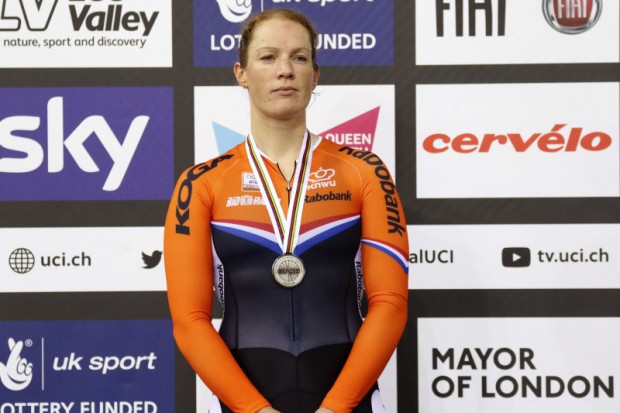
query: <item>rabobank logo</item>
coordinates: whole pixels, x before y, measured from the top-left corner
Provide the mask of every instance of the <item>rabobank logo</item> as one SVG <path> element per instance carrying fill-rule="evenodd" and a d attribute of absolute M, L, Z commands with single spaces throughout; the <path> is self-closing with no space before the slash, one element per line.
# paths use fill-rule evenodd
<path fill-rule="evenodd" d="M 134 67 L 171 66 L 171 0 L 0 0 L 0 51 L 3 57 L 0 67 Z"/>
<path fill-rule="evenodd" d="M 171 88 L 19 88 L 0 89 L 0 100 L 11 103 L 0 107 L 0 174 L 3 184 L 0 190 L 0 201 L 41 200 L 117 200 L 168 199 L 172 190 L 173 158 L 172 92 Z"/>
<path fill-rule="evenodd" d="M 170 333 L 171 325 L 170 320 L 98 320 L 94 321 L 44 321 L 0 322 L 0 411 L 7 412 L 26 412 L 26 405 L 31 412 L 93 413 L 98 412 L 149 413 L 163 413 L 174 412 L 174 343 Z"/>
<path fill-rule="evenodd" d="M 372 151 L 380 157 L 390 170 L 394 171 L 395 114 L 394 107 L 394 85 L 352 85 L 342 86 L 332 85 L 326 86 L 318 85 L 307 110 L 308 127 L 311 132 L 339 145 L 351 147 L 357 150 Z M 245 140 L 250 127 L 250 111 L 247 91 L 237 86 L 209 86 L 195 88 L 195 163 L 200 163 L 219 156 Z M 244 182 L 244 191 L 254 190 L 251 180 L 249 176 Z"/>
<path fill-rule="evenodd" d="M 237 50 L 242 27 L 252 13 L 280 7 L 292 7 L 304 13 L 316 24 L 318 32 L 318 64 L 328 66 L 388 66 L 393 64 L 393 43 L 394 33 L 393 0 L 209 0 L 194 0 L 194 61 L 196 66 L 205 67 L 231 67 L 237 59 Z"/>

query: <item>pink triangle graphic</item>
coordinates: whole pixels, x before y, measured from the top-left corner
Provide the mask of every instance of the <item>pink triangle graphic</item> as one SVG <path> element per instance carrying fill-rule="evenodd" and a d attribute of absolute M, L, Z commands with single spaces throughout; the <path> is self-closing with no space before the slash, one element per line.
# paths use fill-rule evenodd
<path fill-rule="evenodd" d="M 355 149 L 371 151 L 373 146 L 380 107 L 380 106 L 336 126 L 320 134 L 324 138 L 341 145 L 345 145 Z"/>

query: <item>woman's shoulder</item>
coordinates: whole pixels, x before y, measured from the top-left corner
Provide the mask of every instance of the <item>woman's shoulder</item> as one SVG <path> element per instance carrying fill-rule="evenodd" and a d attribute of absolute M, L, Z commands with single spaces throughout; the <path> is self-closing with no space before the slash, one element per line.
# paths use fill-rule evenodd
<path fill-rule="evenodd" d="M 195 164 L 185 169 L 181 175 L 182 178 L 191 180 L 215 178 L 219 176 L 245 156 L 244 145 L 242 142 L 224 153 L 206 160 L 206 161 Z"/>
<path fill-rule="evenodd" d="M 380 157 L 372 151 L 360 148 L 356 148 L 335 143 L 324 138 L 322 138 L 318 149 L 343 159 L 357 168 L 362 170 L 372 172 L 378 167 L 386 168 Z"/>

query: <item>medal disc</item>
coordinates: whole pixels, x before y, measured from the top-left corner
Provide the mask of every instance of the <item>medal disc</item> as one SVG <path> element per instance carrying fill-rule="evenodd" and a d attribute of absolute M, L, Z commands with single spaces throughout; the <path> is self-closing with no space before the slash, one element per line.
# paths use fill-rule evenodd
<path fill-rule="evenodd" d="M 278 257 L 274 262 L 272 268 L 272 273 L 277 283 L 284 287 L 291 288 L 300 284 L 303 279 L 305 274 L 305 270 L 303 262 L 299 257 L 291 254 L 285 254 Z"/>

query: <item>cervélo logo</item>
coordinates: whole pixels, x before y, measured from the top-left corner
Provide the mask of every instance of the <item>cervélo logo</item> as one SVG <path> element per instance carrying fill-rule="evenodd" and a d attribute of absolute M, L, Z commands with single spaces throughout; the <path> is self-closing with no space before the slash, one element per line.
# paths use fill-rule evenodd
<path fill-rule="evenodd" d="M 584 32 L 593 27 L 600 18 L 602 11 L 602 0 L 543 0 L 543 7 L 544 15 L 548 23 L 556 30 L 562 33 L 569 34 L 576 34 Z"/>
<path fill-rule="evenodd" d="M 173 188 L 172 129 L 172 92 L 170 88 L 19 88 L 0 89 L 0 99 L 8 104 L 0 107 L 0 176 L 3 182 L 0 192 L 0 200 L 7 201 L 38 200 L 113 200 L 168 199 Z"/>
<path fill-rule="evenodd" d="M 319 64 L 331 66 L 361 66 L 372 65 L 387 66 L 393 64 L 393 0 L 214 0 L 208 1 L 194 0 L 194 62 L 195 66 L 230 67 L 237 59 L 237 52 L 242 26 L 252 13 L 283 7 L 293 7 L 306 14 L 320 29 L 317 43 Z"/>
<path fill-rule="evenodd" d="M 153 413 L 174 411 L 174 343 L 169 333 L 171 326 L 170 320 L 131 320 L 61 321 L 0 322 L 0 392 L 2 396 L 0 412 L 67 412 L 71 413 L 102 412 L 130 412 Z"/>
<path fill-rule="evenodd" d="M 417 160 L 418 176 L 417 195 L 421 198 L 567 197 L 620 196 L 620 162 L 617 155 L 619 148 L 619 83 L 558 83 L 552 84 L 437 85 L 420 85 L 417 89 Z"/>
<path fill-rule="evenodd" d="M 171 19 L 170 0 L 0 0 L 0 49 L 6 58 L 0 63 L 1 67 L 91 67 L 171 66 Z"/>

